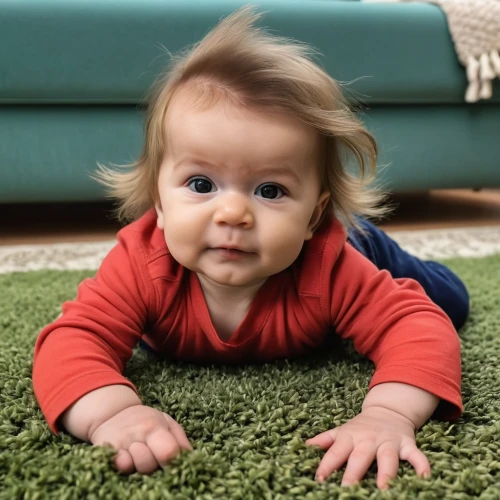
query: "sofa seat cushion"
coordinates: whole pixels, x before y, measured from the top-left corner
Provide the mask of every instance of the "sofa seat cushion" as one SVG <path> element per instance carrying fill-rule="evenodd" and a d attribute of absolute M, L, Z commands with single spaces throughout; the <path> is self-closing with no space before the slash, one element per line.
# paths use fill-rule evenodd
<path fill-rule="evenodd" d="M 104 190 L 89 176 L 97 170 L 97 162 L 107 165 L 129 163 L 137 158 L 141 149 L 143 116 L 135 106 L 26 106 L 5 106 L 0 114 L 0 198 L 1 202 L 64 201 L 87 201 L 104 199 Z M 418 190 L 432 188 L 462 188 L 500 185 L 500 170 L 498 166 L 498 139 L 495 130 L 499 120 L 498 107 L 483 102 L 472 106 L 453 105 L 445 106 L 404 106 L 376 105 L 363 118 L 368 128 L 375 134 L 381 150 L 379 180 L 387 188 L 397 191 Z"/>

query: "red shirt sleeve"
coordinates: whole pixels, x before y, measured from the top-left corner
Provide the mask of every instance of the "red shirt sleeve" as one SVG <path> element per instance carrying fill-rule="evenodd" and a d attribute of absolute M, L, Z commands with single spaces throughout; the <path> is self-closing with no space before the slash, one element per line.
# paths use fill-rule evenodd
<path fill-rule="evenodd" d="M 442 399 L 435 416 L 448 420 L 458 418 L 462 413 L 461 388 L 461 363 L 459 338 L 451 322 L 445 313 L 428 298 L 423 289 L 416 281 L 409 279 L 393 279 L 389 272 L 377 269 L 375 265 L 349 245 L 345 244 L 337 259 L 329 276 L 325 275 L 322 285 L 323 291 L 322 296 L 328 298 L 323 307 L 329 316 L 329 320 L 341 337 L 352 340 L 356 350 L 374 362 L 375 372 L 370 384 L 370 388 L 378 384 L 390 382 L 406 383 L 423 389 Z"/>
<path fill-rule="evenodd" d="M 139 341 L 153 305 L 154 292 L 137 238 L 124 238 L 119 236 L 119 242 L 106 257 L 95 277 L 84 280 L 79 286 L 75 300 L 63 303 L 61 316 L 43 329 L 37 340 L 34 353 L 33 384 L 36 397 L 52 431 L 57 434 L 57 420 L 66 409 L 87 393 L 103 386 L 119 384 L 127 385 L 137 392 L 133 384 L 122 375 L 126 363 L 132 355 L 132 350 Z"/>

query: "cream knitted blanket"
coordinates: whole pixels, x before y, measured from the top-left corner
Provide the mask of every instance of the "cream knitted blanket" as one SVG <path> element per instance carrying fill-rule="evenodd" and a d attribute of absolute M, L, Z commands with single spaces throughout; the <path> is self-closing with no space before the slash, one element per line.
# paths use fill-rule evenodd
<path fill-rule="evenodd" d="M 363 0 L 367 2 L 424 2 L 436 4 L 443 10 L 447 18 L 450 33 L 460 62 L 466 67 L 467 77 L 469 83 L 465 96 L 466 102 L 475 102 L 481 99 L 489 99 L 492 95 L 492 80 L 500 76 L 500 0 Z"/>

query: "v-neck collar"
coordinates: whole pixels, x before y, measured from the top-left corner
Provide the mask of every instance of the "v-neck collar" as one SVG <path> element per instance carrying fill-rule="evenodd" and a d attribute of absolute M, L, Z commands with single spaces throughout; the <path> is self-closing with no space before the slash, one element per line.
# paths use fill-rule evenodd
<path fill-rule="evenodd" d="M 261 333 L 266 321 L 280 294 L 280 290 L 283 279 L 282 272 L 269 277 L 255 295 L 245 316 L 240 324 L 232 334 L 228 341 L 221 340 L 216 331 L 211 319 L 207 303 L 200 283 L 196 273 L 190 271 L 189 292 L 191 304 L 197 320 L 203 331 L 211 340 L 214 345 L 218 344 L 225 347 L 241 347 Z"/>

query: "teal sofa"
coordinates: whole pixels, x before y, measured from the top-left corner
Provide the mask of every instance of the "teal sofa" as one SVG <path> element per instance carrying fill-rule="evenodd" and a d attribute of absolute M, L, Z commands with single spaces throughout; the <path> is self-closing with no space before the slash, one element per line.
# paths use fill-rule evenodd
<path fill-rule="evenodd" d="M 197 41 L 221 18 L 248 1 L 224 0 L 1 0 L 0 9 L 0 202 L 88 201 L 104 199 L 104 192 L 89 176 L 99 162 L 105 164 L 129 162 L 137 157 L 141 148 L 143 115 L 139 106 L 155 77 L 168 61 L 165 48 L 173 52 Z M 363 103 L 362 117 L 380 144 L 380 180 L 392 191 L 424 190 L 435 188 L 474 188 L 500 186 L 500 87 L 496 81 L 492 100 L 471 104 L 464 103 L 466 80 L 464 68 L 458 63 L 444 15 L 438 7 L 427 4 L 382 4 L 329 0 L 264 0 L 253 3 L 266 13 L 261 23 L 277 33 L 307 42 L 318 48 L 323 55 L 320 61 L 331 75 L 345 83 L 350 97 Z"/>

